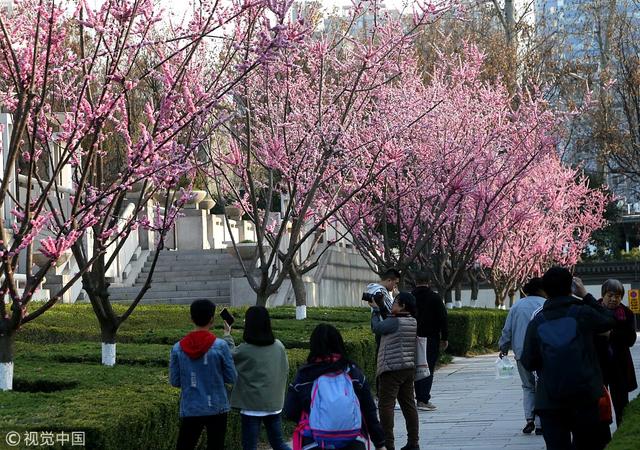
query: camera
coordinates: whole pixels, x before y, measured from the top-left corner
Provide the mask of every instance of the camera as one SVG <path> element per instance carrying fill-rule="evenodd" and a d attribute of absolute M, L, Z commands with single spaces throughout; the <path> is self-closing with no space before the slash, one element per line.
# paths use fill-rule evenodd
<path fill-rule="evenodd" d="M 362 298 L 363 301 L 372 302 L 377 305 L 381 315 L 383 319 L 386 318 L 388 311 L 385 305 L 384 300 L 384 294 L 381 290 L 373 294 L 366 292 L 363 293 Z"/>
<path fill-rule="evenodd" d="M 362 301 L 371 302 L 378 304 L 383 300 L 384 294 L 380 291 L 379 291 L 374 294 L 371 294 L 365 291 L 362 295 Z"/>

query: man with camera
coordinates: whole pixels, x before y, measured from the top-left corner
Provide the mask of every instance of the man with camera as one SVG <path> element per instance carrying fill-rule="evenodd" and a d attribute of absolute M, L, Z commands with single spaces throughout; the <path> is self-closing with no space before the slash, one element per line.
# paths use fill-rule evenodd
<path fill-rule="evenodd" d="M 379 283 L 370 283 L 366 289 L 362 296 L 362 300 L 375 303 L 379 307 L 380 314 L 383 319 L 390 313 L 393 303 L 393 297 L 392 293 L 396 288 L 400 280 L 400 273 L 397 269 L 389 268 L 381 274 L 381 279 Z"/>

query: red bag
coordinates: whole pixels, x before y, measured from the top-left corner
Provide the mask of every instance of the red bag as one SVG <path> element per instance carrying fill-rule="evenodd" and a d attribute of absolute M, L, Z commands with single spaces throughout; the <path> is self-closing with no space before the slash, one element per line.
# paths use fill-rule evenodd
<path fill-rule="evenodd" d="M 610 394 L 606 386 L 603 386 L 603 394 L 599 400 L 599 416 L 600 422 L 610 424 L 613 422 L 612 405 Z"/>

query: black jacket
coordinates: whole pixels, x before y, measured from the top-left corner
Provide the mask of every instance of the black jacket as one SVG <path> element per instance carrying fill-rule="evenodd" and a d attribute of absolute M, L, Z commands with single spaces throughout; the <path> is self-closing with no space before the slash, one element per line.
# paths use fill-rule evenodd
<path fill-rule="evenodd" d="M 630 392 L 634 390 L 638 387 L 633 361 L 629 350 L 636 342 L 636 333 L 635 318 L 633 312 L 627 307 L 621 304 L 618 309 L 624 313 L 624 318 L 620 317 L 616 317 L 616 323 L 609 336 L 595 336 L 595 343 L 602 372 L 605 384 L 622 392 Z"/>
<path fill-rule="evenodd" d="M 545 369 L 541 352 L 537 329 L 541 322 L 534 317 L 528 326 L 520 362 L 528 371 L 536 371 L 538 381 L 535 396 L 535 410 L 566 409 L 576 408 L 596 402 L 602 395 L 603 380 L 594 343 L 594 335 L 610 330 L 615 325 L 613 316 L 598 304 L 594 297 L 589 294 L 581 301 L 571 297 L 558 297 L 545 301 L 542 311 L 537 314 L 544 314 L 544 318 L 549 321 L 567 316 L 570 306 L 575 304 L 579 307 L 576 318 L 583 341 L 587 362 L 582 369 L 591 381 L 588 388 L 589 394 L 580 399 L 579 403 L 571 403 L 563 402 L 549 398 L 544 386 L 549 386 L 556 380 L 544 378 Z"/>
<path fill-rule="evenodd" d="M 285 401 L 283 412 L 288 419 L 298 422 L 303 411 L 309 413 L 312 386 L 314 381 L 323 374 L 342 370 L 346 368 L 345 362 L 342 360 L 335 363 L 310 363 L 303 366 L 299 369 L 293 382 L 289 386 Z M 365 436 L 369 436 L 376 447 L 381 447 L 385 445 L 384 433 L 378 419 L 376 406 L 372 397 L 369 385 L 363 373 L 356 365 L 351 363 L 349 367 L 349 374 L 352 379 L 355 393 L 360 403 L 363 421 L 362 431 Z"/>
<path fill-rule="evenodd" d="M 412 293 L 416 299 L 417 311 L 417 336 L 424 337 L 439 338 L 445 341 L 448 341 L 448 330 L 447 313 L 446 308 L 440 296 L 430 288 L 425 286 L 419 286 L 414 289 Z"/>

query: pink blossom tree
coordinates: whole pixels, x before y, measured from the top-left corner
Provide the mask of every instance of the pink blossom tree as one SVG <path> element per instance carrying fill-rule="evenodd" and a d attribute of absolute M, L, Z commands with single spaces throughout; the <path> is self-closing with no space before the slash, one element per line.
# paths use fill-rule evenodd
<path fill-rule="evenodd" d="M 310 23 L 299 45 L 292 48 L 283 48 L 249 78 L 245 79 L 237 100 L 242 115 L 230 130 L 231 140 L 221 138 L 211 145 L 209 174 L 219 182 L 220 195 L 235 203 L 255 226 L 258 252 L 248 265 L 241 261 L 250 286 L 256 293 L 258 304 L 264 305 L 288 277 L 292 282 L 298 307 L 305 305 L 306 294 L 302 276 L 317 266 L 319 259 L 330 245 L 324 232 L 334 224 L 336 215 L 351 198 L 372 184 L 377 184 L 388 166 L 401 158 L 403 142 L 417 127 L 432 105 L 421 100 L 422 84 L 416 65 L 412 43 L 418 29 L 447 8 L 419 3 L 412 24 L 407 25 L 357 4 L 343 25 L 320 34 Z M 365 12 L 378 17 L 369 29 L 358 30 L 355 26 Z"/>
<path fill-rule="evenodd" d="M 472 46 L 465 46 L 463 55 L 443 55 L 429 77 L 425 98 L 438 99 L 439 103 L 427 117 L 422 133 L 416 133 L 412 145 L 406 148 L 406 155 L 387 174 L 387 180 L 365 191 L 351 203 L 342 220 L 353 224 L 352 236 L 355 246 L 374 269 L 393 266 L 410 275 L 409 269 L 420 267 L 429 271 L 438 290 L 446 297 L 476 261 L 487 242 L 505 230 L 516 226 L 523 219 L 514 200 L 520 181 L 534 170 L 537 164 L 556 152 L 555 116 L 540 99 L 522 92 L 516 105 L 503 83 L 482 81 L 483 56 Z M 367 209 L 370 213 L 366 219 L 359 219 Z"/>
<path fill-rule="evenodd" d="M 513 304 L 513 295 L 528 278 L 541 275 L 546 269 L 555 264 L 571 267 L 577 263 L 593 232 L 605 225 L 604 211 L 610 198 L 604 191 L 589 188 L 588 180 L 576 171 L 563 166 L 555 155 L 551 155 L 535 167 L 529 175 L 521 179 L 514 200 L 523 219 L 513 227 L 505 227 L 487 243 L 477 260 L 487 269 L 487 277 L 495 292 L 495 306 L 503 307 L 507 294 Z"/>
<path fill-rule="evenodd" d="M 189 199 L 191 186 L 178 190 L 180 179 L 192 179 L 196 169 L 195 153 L 210 134 L 228 119 L 225 103 L 241 81 L 290 38 L 282 24 L 291 1 L 267 0 L 220 2 L 203 0 L 183 18 L 163 20 L 167 15 L 150 0 L 106 0 L 94 9 L 84 1 L 61 3 L 51 0 L 24 0 L 16 2 L 12 12 L 0 11 L 0 102 L 7 115 L 3 176 L 0 186 L 0 206 L 13 217 L 3 217 L 11 229 L 0 228 L 0 274 L 2 296 L 8 295 L 10 304 L 0 303 L 0 389 L 10 389 L 13 355 L 13 338 L 19 327 L 33 320 L 54 306 L 76 281 L 80 279 L 100 323 L 103 345 L 103 363 L 115 364 L 115 341 L 117 329 L 130 316 L 151 284 L 153 270 L 168 230 L 172 227 L 184 202 Z M 109 284 L 105 276 L 130 233 L 140 227 L 155 235 L 155 257 L 145 284 L 123 314 L 116 314 L 109 300 Z M 63 257 L 73 257 L 78 269 L 66 283 L 45 302 L 27 311 L 28 303 L 50 269 Z M 18 289 L 18 277 L 25 276 L 25 285 Z M 154 197 L 160 199 L 152 209 L 147 207 Z"/>

